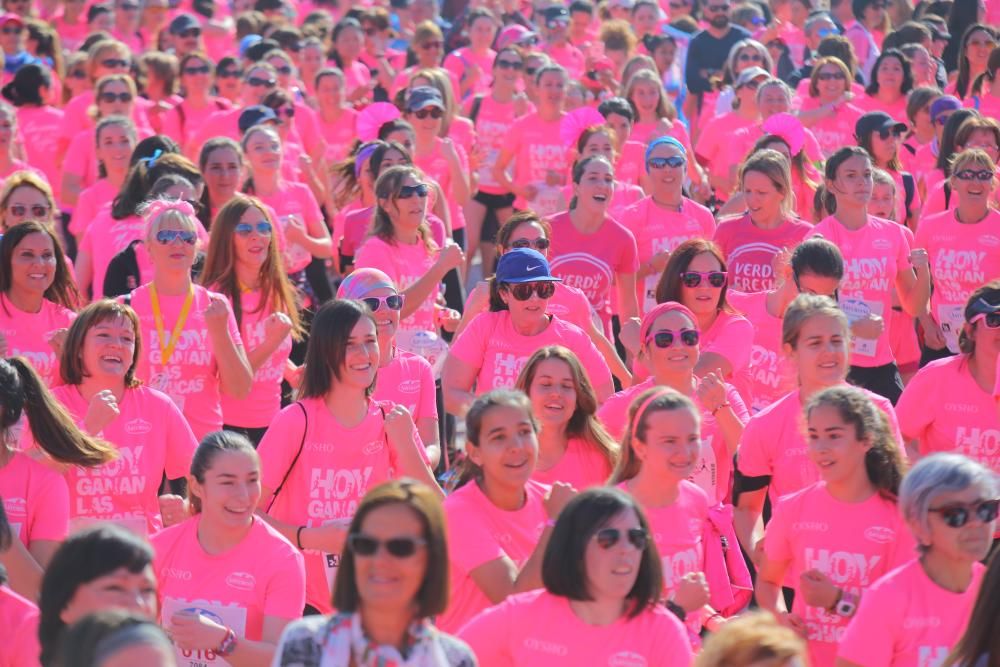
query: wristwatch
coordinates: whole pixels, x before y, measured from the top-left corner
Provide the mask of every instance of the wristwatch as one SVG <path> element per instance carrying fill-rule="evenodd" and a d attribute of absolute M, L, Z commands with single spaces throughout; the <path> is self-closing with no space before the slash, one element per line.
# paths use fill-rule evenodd
<path fill-rule="evenodd" d="M 857 609 L 858 600 L 858 596 L 839 588 L 837 600 L 832 607 L 831 611 L 840 616 L 849 618 L 854 615 Z"/>
<path fill-rule="evenodd" d="M 217 656 L 224 657 L 230 656 L 235 651 L 237 644 L 237 638 L 235 633 L 232 629 L 227 627 L 226 635 L 214 652 L 215 652 Z"/>

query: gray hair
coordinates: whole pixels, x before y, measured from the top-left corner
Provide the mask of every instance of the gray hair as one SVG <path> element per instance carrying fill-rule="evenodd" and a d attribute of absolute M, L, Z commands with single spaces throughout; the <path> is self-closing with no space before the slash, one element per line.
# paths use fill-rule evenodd
<path fill-rule="evenodd" d="M 901 483 L 899 497 L 899 506 L 905 519 L 929 529 L 928 514 L 933 501 L 944 494 L 961 491 L 974 487 L 982 490 L 983 498 L 990 499 L 996 498 L 998 491 L 998 477 L 993 471 L 979 463 L 959 454 L 953 453 L 936 453 L 923 458 L 910 470 Z M 928 551 L 930 546 L 921 544 L 917 548 L 922 552 Z"/>

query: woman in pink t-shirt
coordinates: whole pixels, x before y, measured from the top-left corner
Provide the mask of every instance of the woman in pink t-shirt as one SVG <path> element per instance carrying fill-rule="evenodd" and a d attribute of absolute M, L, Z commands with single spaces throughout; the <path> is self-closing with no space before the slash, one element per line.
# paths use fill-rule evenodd
<path fill-rule="evenodd" d="M 817 60 L 813 65 L 813 71 L 808 86 L 808 97 L 802 99 L 798 114 L 802 124 L 813 132 L 820 146 L 824 158 L 829 157 L 841 147 L 853 145 L 857 142 L 854 136 L 855 122 L 865 112 L 852 102 L 851 83 L 853 78 L 849 69 L 839 58 L 829 56 Z"/>
<path fill-rule="evenodd" d="M 17 127 L 27 161 L 43 173 L 50 184 L 59 184 L 61 176 L 57 153 L 64 116 L 63 110 L 47 104 L 53 80 L 51 72 L 41 64 L 29 63 L 19 68 L 13 79 L 2 91 L 3 96 L 16 107 Z"/>
<path fill-rule="evenodd" d="M 361 302 L 334 300 L 321 306 L 312 321 L 298 401 L 276 415 L 258 448 L 262 461 L 262 494 L 258 509 L 270 515 L 269 523 L 305 552 L 307 590 L 305 603 L 321 613 L 331 612 L 330 592 L 344 546 L 346 525 L 369 488 L 388 479 L 407 476 L 437 489 L 410 412 L 404 406 L 371 400 L 380 358 L 374 314 Z"/>
<path fill-rule="evenodd" d="M 179 61 L 179 80 L 184 94 L 182 99 L 164 114 L 160 133 L 169 135 L 182 147 L 188 146 L 198 130 L 213 113 L 230 109 L 232 105 L 226 99 L 212 94 L 214 79 L 215 65 L 207 55 L 195 52 L 186 55 Z"/>
<path fill-rule="evenodd" d="M 45 386 L 36 372 L 20 357 L 0 360 L 0 491 L 0 509 L 4 510 L 12 532 L 11 545 L 0 552 L 0 562 L 7 570 L 12 588 L 25 597 L 37 600 L 43 573 L 60 542 L 65 539 L 69 531 L 69 497 L 65 479 L 51 467 L 62 465 L 92 468 L 114 459 L 115 453 L 111 447 L 79 430 Z M 18 440 L 23 444 L 33 442 L 39 449 L 28 452 L 15 449 Z"/>
<path fill-rule="evenodd" d="M 205 186 L 201 202 L 208 210 L 208 219 L 213 221 L 221 208 L 235 196 L 241 185 L 240 180 L 244 165 L 244 158 L 242 149 L 236 141 L 227 137 L 216 137 L 203 144 L 198 161 L 199 170 L 203 176 Z"/>
<path fill-rule="evenodd" d="M 137 142 L 135 127 L 130 119 L 122 116 L 109 116 L 98 121 L 94 131 L 95 155 L 100 167 L 100 178 L 80 192 L 79 197 L 73 210 L 69 230 L 79 242 L 93 219 L 99 211 L 112 202 L 123 186 L 130 164 L 130 159 Z"/>
<path fill-rule="evenodd" d="M 997 519 L 1000 489 L 994 472 L 961 456 L 950 454 L 938 454 L 921 461 L 909 471 L 900 486 L 899 506 L 918 544 L 919 556 L 879 579 L 865 594 L 837 650 L 837 667 L 872 665 L 898 667 L 944 661 L 968 625 L 986 570 L 982 562 L 990 552 Z"/>
<path fill-rule="evenodd" d="M 661 581 L 664 577 L 653 537 L 654 527 L 635 500 L 618 489 L 594 488 L 580 494 L 566 505 L 556 521 L 540 568 L 544 589 L 511 596 L 505 602 L 476 616 L 461 630 L 460 637 L 469 643 L 482 667 L 567 667 L 587 664 L 644 665 L 651 667 L 687 667 L 693 660 L 684 628 L 671 611 L 658 603 L 662 595 Z"/>
<path fill-rule="evenodd" d="M 912 230 L 916 228 L 921 212 L 921 201 L 914 176 L 904 171 L 900 158 L 900 149 L 907 126 L 883 111 L 873 111 L 866 113 L 857 120 L 855 133 L 859 146 L 867 151 L 872 158 L 873 166 L 885 171 L 893 180 L 896 192 L 895 205 L 891 215 L 881 216 L 906 226 Z"/>
<path fill-rule="evenodd" d="M 281 384 L 283 379 L 293 377 L 297 369 L 289 360 L 293 341 L 303 337 L 295 291 L 285 272 L 280 258 L 274 224 L 264 205 L 256 199 L 237 193 L 219 212 L 214 221 L 209 247 L 199 281 L 211 290 L 227 296 L 244 344 L 254 379 L 249 395 L 240 399 L 223 393 L 221 400 L 224 428 L 243 433 L 256 447 L 273 418 L 281 408 Z"/>
<path fill-rule="evenodd" d="M 364 33 L 361 25 L 356 18 L 348 17 L 338 21 L 331 32 L 331 46 L 330 57 L 333 62 L 345 75 L 348 101 L 357 106 L 363 106 L 371 101 L 372 92 L 377 82 L 373 80 L 370 70 L 359 59 L 363 51 L 364 43 Z"/>
<path fill-rule="evenodd" d="M 239 434 L 223 431 L 209 434 L 194 453 L 190 466 L 189 493 L 193 517 L 156 534 L 151 541 L 156 553 L 154 565 L 158 580 L 159 620 L 173 640 L 177 661 L 196 659 L 210 664 L 263 665 L 271 662 L 284 627 L 302 614 L 305 600 L 305 574 L 302 554 L 285 538 L 254 512 L 261 497 L 261 462 L 250 442 Z"/>
<path fill-rule="evenodd" d="M 896 122 L 905 123 L 907 119 L 906 111 L 907 97 L 914 84 L 909 61 L 898 49 L 888 49 L 877 56 L 871 69 L 870 82 L 865 91 L 865 95 L 855 99 L 854 104 L 866 112 L 879 111 L 889 114 Z"/>
<path fill-rule="evenodd" d="M 535 419 L 540 423 L 538 459 L 533 477 L 535 481 L 548 484 L 558 481 L 567 483 L 578 489 L 605 484 L 617 461 L 618 445 L 596 417 L 598 401 L 584 369 L 576 355 L 564 346 L 546 346 L 535 352 L 527 362 L 518 377 L 515 387 L 530 398 Z"/>
<path fill-rule="evenodd" d="M 608 125 L 603 122 L 583 129 L 575 142 L 573 148 L 579 159 L 594 156 L 603 156 L 613 165 L 618 164 L 618 157 L 615 147 L 618 143 L 615 131 Z M 616 178 L 614 182 L 614 193 L 608 205 L 608 215 L 618 221 L 624 221 L 623 213 L 629 206 L 633 205 L 643 198 L 645 192 L 637 185 L 624 183 Z M 565 187 L 564 198 L 567 202 L 572 199 L 573 189 L 572 184 Z M 599 120 L 601 115 L 595 113 Z"/>
<path fill-rule="evenodd" d="M 547 309 L 547 302 L 555 292 L 555 284 L 561 280 L 553 275 L 544 256 L 531 248 L 517 248 L 502 255 L 490 285 L 490 310 L 477 316 L 454 342 L 442 372 L 442 388 L 446 409 L 457 416 L 463 416 L 476 396 L 494 389 L 512 387 L 531 354 L 541 346 L 556 344 L 576 350 L 600 400 L 607 398 L 613 391 L 613 383 L 607 365 L 584 331 L 551 315 Z"/>
<path fill-rule="evenodd" d="M 447 632 L 455 632 L 477 614 L 513 594 L 539 588 L 541 584 L 541 563 L 556 517 L 576 492 L 567 484 L 557 482 L 551 487 L 531 480 L 538 456 L 537 423 L 532 415 L 530 402 L 522 393 L 501 389 L 485 393 L 473 402 L 466 417 L 467 433 L 466 459 L 456 488 L 444 502 L 449 537 L 450 597 L 448 608 L 437 620 L 438 627 Z"/>
<path fill-rule="evenodd" d="M 738 187 L 742 192 L 746 210 L 742 216 L 721 221 L 712 238 L 725 255 L 729 269 L 729 287 L 740 292 L 758 292 L 774 289 L 779 279 L 775 274 L 775 260 L 779 253 L 795 246 L 804 239 L 812 226 L 797 219 L 794 214 L 793 188 L 789 160 L 775 151 L 765 150 L 753 154 L 741 166 L 738 177 Z"/>
<path fill-rule="evenodd" d="M 775 614 L 809 641 L 810 664 L 816 667 L 833 667 L 839 642 L 867 589 L 884 575 L 912 558 L 914 542 L 896 504 L 903 468 L 902 456 L 883 412 L 859 388 L 834 386 L 811 398 L 804 411 L 808 427 L 808 456 L 819 469 L 821 481 L 780 500 L 765 534 L 764 559 L 757 572 L 756 599 L 760 607 Z M 788 581 L 795 592 L 792 613 L 784 613 L 780 587 Z"/>
<path fill-rule="evenodd" d="M 434 371 L 440 372 L 441 357 L 447 350 L 433 349 L 429 356 L 434 362 L 433 370 L 429 359 L 399 348 L 396 339 L 404 298 L 387 275 L 375 268 L 362 268 L 354 271 L 345 278 L 338 289 L 337 298 L 362 300 L 375 316 L 380 352 L 380 364 L 373 395 L 376 401 L 391 401 L 405 407 L 412 415 L 432 468 L 437 468 L 441 457 L 441 451 Z"/>
<path fill-rule="evenodd" d="M 936 168 L 925 177 L 927 192 L 926 202 L 923 211 L 927 215 L 954 208 L 957 200 L 951 191 L 951 184 L 946 181 L 952 173 L 950 161 L 954 156 L 968 149 L 982 149 L 994 163 L 1000 163 L 1000 124 L 993 118 L 972 115 L 964 120 L 959 119 L 961 124 L 956 127 L 950 118 L 942 142 L 943 149 L 953 147 L 953 154 L 944 153 L 945 157 L 939 153 Z M 1000 207 L 1000 191 L 994 190 L 991 205 L 992 209 Z M 954 144 L 947 144 L 948 136 L 953 129 Z M 961 109 L 952 114 L 952 118 L 970 110 Z"/>
<path fill-rule="evenodd" d="M 348 157 L 350 147 L 357 140 L 356 121 L 359 113 L 346 103 L 346 87 L 344 73 L 337 68 L 327 67 L 316 73 L 314 81 L 317 119 L 320 131 L 326 142 L 326 150 L 325 157 L 328 164 L 333 164 Z"/>
<path fill-rule="evenodd" d="M 474 94 L 486 94 L 489 90 L 491 79 L 489 72 L 497 54 L 491 47 L 496 36 L 499 23 L 491 11 L 484 8 L 477 8 L 469 13 L 466 19 L 466 29 L 470 45 L 455 50 L 448 54 L 443 61 L 443 67 L 459 77 L 461 90 L 455 90 L 454 94 L 459 98 L 464 99 Z"/>
<path fill-rule="evenodd" d="M 27 221 L 16 225 L 5 231 L 0 242 L 0 357 L 20 356 L 28 360 L 49 386 L 59 383 L 59 352 L 65 332 L 74 318 L 80 299 L 73 281 L 58 238 L 53 231 L 39 222 Z"/>

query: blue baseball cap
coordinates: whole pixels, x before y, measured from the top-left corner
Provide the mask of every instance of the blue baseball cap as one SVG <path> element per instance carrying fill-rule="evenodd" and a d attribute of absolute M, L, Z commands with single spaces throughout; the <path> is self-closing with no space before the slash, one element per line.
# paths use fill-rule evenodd
<path fill-rule="evenodd" d="M 495 279 L 500 283 L 508 283 L 512 284 L 543 281 L 562 282 L 560 278 L 552 276 L 549 264 L 545 257 L 536 250 L 529 248 L 516 248 L 508 251 L 500 257 L 496 270 Z"/>
<path fill-rule="evenodd" d="M 271 122 L 277 123 L 281 121 L 272 109 L 263 105 L 253 105 L 243 109 L 238 118 L 238 127 L 241 134 L 245 134 L 250 128 L 266 123 Z"/>

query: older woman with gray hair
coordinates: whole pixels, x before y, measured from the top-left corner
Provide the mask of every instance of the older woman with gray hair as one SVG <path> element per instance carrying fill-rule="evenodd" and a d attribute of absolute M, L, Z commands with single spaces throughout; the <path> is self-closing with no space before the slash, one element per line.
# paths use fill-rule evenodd
<path fill-rule="evenodd" d="M 868 589 L 840 644 L 837 666 L 876 665 L 892 666 L 941 663 L 964 631 L 983 580 L 985 568 L 980 562 L 990 552 L 998 511 L 998 477 L 991 470 L 961 455 L 941 452 L 922 459 L 904 479 L 900 488 L 899 506 L 917 541 L 919 554 L 915 559 L 889 573 Z M 866 530 L 866 538 L 876 541 L 884 538 L 875 527 Z M 865 567 L 864 563 L 851 561 L 850 567 Z"/>

